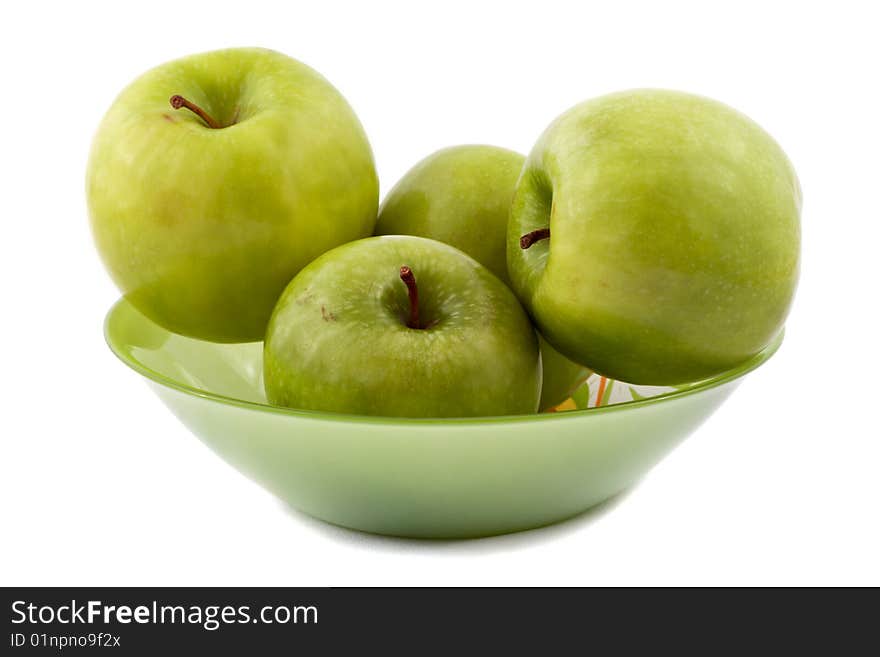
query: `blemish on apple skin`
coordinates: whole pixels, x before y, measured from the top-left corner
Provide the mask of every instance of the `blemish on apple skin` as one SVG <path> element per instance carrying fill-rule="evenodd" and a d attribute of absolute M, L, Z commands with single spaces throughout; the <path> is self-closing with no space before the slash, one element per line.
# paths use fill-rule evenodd
<path fill-rule="evenodd" d="M 325 305 L 322 305 L 321 308 L 322 319 L 325 321 L 336 321 L 336 316 L 331 312 L 326 311 Z"/>
<path fill-rule="evenodd" d="M 172 123 L 176 123 L 176 119 L 170 115 L 166 113 L 163 113 L 162 116 L 165 120 Z"/>

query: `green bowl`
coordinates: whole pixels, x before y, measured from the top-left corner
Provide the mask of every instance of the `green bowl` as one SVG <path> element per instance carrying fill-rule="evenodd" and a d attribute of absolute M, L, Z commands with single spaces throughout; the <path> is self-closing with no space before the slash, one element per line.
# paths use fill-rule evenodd
<path fill-rule="evenodd" d="M 780 347 L 782 333 L 762 352 L 739 367 L 714 378 L 656 396 L 595 408 L 537 415 L 459 419 L 407 419 L 353 416 L 275 407 L 267 404 L 262 387 L 262 343 L 220 344 L 183 337 L 161 328 L 121 299 L 108 313 L 104 329 L 109 346 L 124 363 L 145 377 L 158 396 L 191 431 L 229 463 L 298 510 L 331 523 L 373 533 L 412 537 L 453 538 L 487 536 L 539 527 L 574 516 L 628 488 L 703 422 L 732 392 L 744 375 L 765 362 Z"/>

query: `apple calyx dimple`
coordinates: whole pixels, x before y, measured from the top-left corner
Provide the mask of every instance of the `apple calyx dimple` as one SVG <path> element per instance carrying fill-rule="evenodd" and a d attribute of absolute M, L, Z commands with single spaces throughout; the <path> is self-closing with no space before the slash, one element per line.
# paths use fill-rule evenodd
<path fill-rule="evenodd" d="M 535 243 L 542 240 L 550 238 L 550 228 L 541 228 L 527 233 L 520 238 L 520 247 L 524 250 L 528 249 Z"/>
<path fill-rule="evenodd" d="M 406 266 L 402 266 L 399 271 L 400 277 L 407 287 L 409 300 L 409 317 L 406 324 L 408 328 L 415 329 L 419 329 L 423 328 L 420 324 L 419 318 L 418 293 L 415 277 L 410 267 Z"/>
<path fill-rule="evenodd" d="M 188 109 L 198 115 L 211 129 L 218 129 L 222 127 L 219 123 L 214 120 L 206 111 L 199 106 L 193 103 L 184 97 L 176 94 L 170 97 L 170 105 L 176 110 L 183 108 Z"/>

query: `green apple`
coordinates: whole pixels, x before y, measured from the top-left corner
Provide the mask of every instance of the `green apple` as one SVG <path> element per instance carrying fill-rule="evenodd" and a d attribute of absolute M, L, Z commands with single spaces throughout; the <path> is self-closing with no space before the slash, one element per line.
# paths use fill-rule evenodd
<path fill-rule="evenodd" d="M 382 235 L 397 234 L 422 236 L 447 243 L 467 253 L 503 280 L 507 282 L 506 245 L 506 229 L 514 188 L 525 161 L 525 156 L 507 149 L 485 145 L 461 145 L 440 150 L 421 160 L 406 173 L 385 197 L 380 207 L 375 232 Z"/>
<path fill-rule="evenodd" d="M 165 64 L 147 72 L 122 91 L 105 116 L 94 139 L 87 171 L 87 198 L 92 228 L 99 252 L 120 290 L 141 312 L 168 329 L 194 337 L 224 342 L 261 340 L 274 304 L 290 279 L 313 258 L 342 243 L 372 234 L 378 202 L 378 185 L 371 148 L 356 115 L 337 90 L 312 69 L 280 53 L 261 49 L 232 49 L 199 54 Z"/>
<path fill-rule="evenodd" d="M 773 139 L 749 118 L 716 101 L 671 90 L 636 90 L 609 95 L 579 105 L 560 116 L 546 129 L 529 155 L 514 196 L 508 229 L 507 256 L 513 286 L 544 336 L 564 354 L 609 377 L 635 383 L 667 385 L 703 379 L 737 365 L 760 350 L 781 330 L 795 291 L 799 266 L 801 189 L 791 163 Z"/>
<path fill-rule="evenodd" d="M 542 335 L 538 333 L 539 346 L 542 359 L 543 382 L 539 410 L 546 411 L 555 407 L 569 398 L 592 374 L 591 370 L 567 358 L 551 346 Z"/>
<path fill-rule="evenodd" d="M 525 160 L 524 155 L 502 148 L 484 145 L 462 145 L 441 150 L 427 157 L 410 169 L 388 194 L 381 205 L 375 233 L 381 235 L 414 235 L 442 241 L 465 252 L 509 284 L 506 260 L 506 230 L 513 191 Z M 543 367 L 543 384 L 540 411 L 553 407 L 568 397 L 591 373 L 586 368 L 563 357 L 539 336 Z"/>
<path fill-rule="evenodd" d="M 271 317 L 264 347 L 264 382 L 269 402 L 288 407 L 368 415 L 419 417 L 464 417 L 535 413 L 541 388 L 540 357 L 532 324 L 512 291 L 487 269 L 461 251 L 437 241 L 411 236 L 384 236 L 352 242 L 325 253 L 301 271 L 285 289 Z"/>

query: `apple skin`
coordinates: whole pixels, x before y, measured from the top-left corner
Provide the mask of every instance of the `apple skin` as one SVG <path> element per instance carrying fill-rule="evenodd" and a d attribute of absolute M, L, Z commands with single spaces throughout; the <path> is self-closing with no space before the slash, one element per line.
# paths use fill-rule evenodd
<path fill-rule="evenodd" d="M 567 358 L 551 346 L 541 334 L 537 332 L 542 362 L 543 380 L 539 410 L 543 412 L 555 407 L 570 397 L 592 374 L 591 370 Z"/>
<path fill-rule="evenodd" d="M 506 233 L 511 201 L 516 183 L 526 157 L 508 149 L 486 145 L 461 145 L 443 149 L 423 159 L 408 171 L 386 196 L 380 207 L 375 233 L 379 235 L 414 235 L 438 240 L 462 250 L 509 284 L 506 259 Z M 540 410 L 551 408 L 567 398 L 590 374 L 589 370 L 559 354 L 539 334 L 539 342 L 543 366 L 543 383 Z"/>
<path fill-rule="evenodd" d="M 341 94 L 314 70 L 278 52 L 248 48 L 208 52 L 173 61 L 147 72 L 122 91 L 104 117 L 93 142 L 86 177 L 87 199 L 92 229 L 100 255 L 119 289 L 140 311 L 169 330 L 197 338 L 223 342 L 262 340 L 268 319 L 280 293 L 295 274 L 318 255 L 342 243 L 371 235 L 378 205 L 378 184 L 372 153 L 361 124 Z M 184 95 L 227 128 L 213 129 L 188 109 L 174 110 L 168 101 L 173 94 Z"/>
<path fill-rule="evenodd" d="M 264 348 L 264 378 L 267 397 L 272 404 L 297 408 L 365 415 L 416 417 L 452 417 L 491 416 L 534 413 L 538 407 L 541 385 L 540 357 L 535 334 L 529 319 L 513 292 L 487 269 L 461 251 L 437 241 L 411 236 L 371 237 L 344 245 L 321 256 L 297 274 L 283 293 L 269 323 Z M 411 267 L 417 281 L 422 328 L 408 328 L 409 297 L 399 273 L 401 266 Z"/>
<path fill-rule="evenodd" d="M 426 237 L 447 243 L 467 253 L 504 281 L 508 279 L 506 257 L 506 230 L 514 188 L 525 161 L 525 156 L 507 149 L 488 145 L 461 145 L 442 149 L 421 160 L 405 174 L 385 197 L 380 207 L 375 232 L 380 235 L 402 234 Z"/>
<path fill-rule="evenodd" d="M 777 143 L 755 123 L 735 110 L 713 100 L 674 91 L 634 90 L 605 96 L 574 107 L 550 124 L 531 151 L 515 192 L 508 229 L 507 256 L 513 287 L 547 340 L 564 354 L 608 377 L 633 383 L 671 385 L 703 379 L 731 368 L 758 352 L 781 330 L 795 291 L 799 268 L 801 191 L 794 169 Z M 551 237 L 522 250 L 520 236 L 549 225 Z"/>

